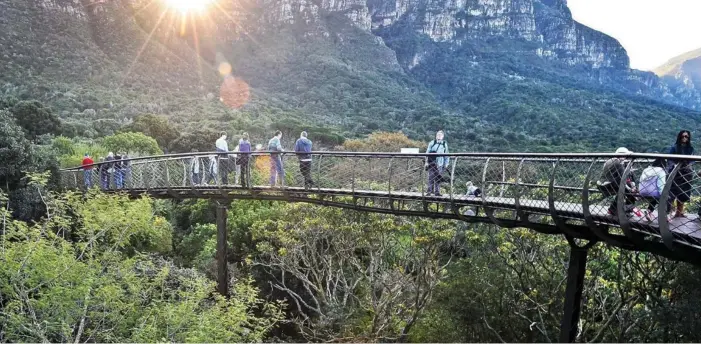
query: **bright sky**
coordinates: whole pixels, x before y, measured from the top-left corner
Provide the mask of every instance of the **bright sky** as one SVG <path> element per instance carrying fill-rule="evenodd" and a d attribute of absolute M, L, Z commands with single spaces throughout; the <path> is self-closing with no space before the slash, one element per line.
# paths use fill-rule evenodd
<path fill-rule="evenodd" d="M 701 0 L 568 0 L 568 4 L 575 19 L 580 22 L 599 31 L 603 32 L 619 40 L 630 56 L 632 68 L 646 70 L 650 70 L 663 64 L 673 57 L 695 49 L 701 48 Z"/>

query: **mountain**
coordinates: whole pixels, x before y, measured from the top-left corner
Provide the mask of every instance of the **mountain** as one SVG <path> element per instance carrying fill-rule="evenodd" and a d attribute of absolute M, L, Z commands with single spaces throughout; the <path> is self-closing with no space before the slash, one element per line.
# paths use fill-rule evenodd
<path fill-rule="evenodd" d="M 207 12 L 183 15 L 166 7 L 164 0 L 44 0 L 40 1 L 0 0 L 0 92 L 22 98 L 37 98 L 51 105 L 62 116 L 66 136 L 100 136 L 114 131 L 141 113 L 167 114 L 184 132 L 207 129 L 247 130 L 260 141 L 274 128 L 294 130 L 311 127 L 330 136 L 354 137 L 379 130 L 401 130 L 413 138 L 426 139 L 438 128 L 447 129 L 454 146 L 461 150 L 610 151 L 621 145 L 638 151 L 669 145 L 678 129 L 698 127 L 700 102 L 696 88 L 671 85 L 652 73 L 631 70 L 625 49 L 614 39 L 574 21 L 565 0 L 217 0 Z"/>
<path fill-rule="evenodd" d="M 689 90 L 697 90 L 701 91 L 701 48 L 678 56 L 669 60 L 668 62 L 653 71 L 664 80 L 674 89 L 679 93 L 683 93 Z"/>
<path fill-rule="evenodd" d="M 689 61 L 694 60 L 701 58 L 701 48 L 695 50 L 684 53 L 671 59 L 664 64 L 654 69 L 655 74 L 662 77 L 664 76 L 673 75 L 683 70 L 684 64 Z"/>

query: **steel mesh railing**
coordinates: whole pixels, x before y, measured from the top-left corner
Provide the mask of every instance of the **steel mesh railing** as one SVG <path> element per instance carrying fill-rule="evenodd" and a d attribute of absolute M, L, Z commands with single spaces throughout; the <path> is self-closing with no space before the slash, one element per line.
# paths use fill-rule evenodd
<path fill-rule="evenodd" d="M 449 154 L 450 164 L 443 170 L 437 190 L 431 186 L 430 176 L 435 176 L 435 170 L 427 166 L 427 154 L 316 152 L 312 154 L 312 161 L 304 166 L 295 153 L 278 154 L 284 173 L 277 173 L 277 157 L 267 152 L 254 152 L 245 159 L 219 153 L 184 154 L 139 158 L 96 164 L 85 169 L 75 168 L 62 170 L 60 178 L 63 188 L 70 189 L 98 188 L 110 192 L 121 190 L 164 197 L 211 197 L 224 195 L 252 198 L 270 195 L 286 195 L 297 200 L 301 197 L 331 198 L 348 206 L 359 205 L 399 213 L 410 211 L 438 217 L 448 214 L 461 219 L 484 218 L 501 225 L 514 224 L 525 226 L 540 224 L 555 226 L 565 231 L 588 226 L 598 236 L 617 234 L 636 240 L 660 240 L 670 247 L 681 245 L 701 248 L 701 224 L 697 214 L 701 200 L 701 177 L 693 170 L 697 157 L 641 154 L 616 155 L 612 154 Z M 641 194 L 639 177 L 657 158 L 672 162 L 657 170 L 664 172 L 660 196 L 654 197 Z"/>

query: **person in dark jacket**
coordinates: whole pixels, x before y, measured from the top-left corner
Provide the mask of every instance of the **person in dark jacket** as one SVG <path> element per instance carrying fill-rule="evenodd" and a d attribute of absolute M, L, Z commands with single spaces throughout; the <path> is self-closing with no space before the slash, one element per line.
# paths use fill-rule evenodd
<path fill-rule="evenodd" d="M 105 165 L 107 176 L 107 184 L 106 189 L 112 188 L 111 187 L 112 180 L 115 171 L 114 164 L 115 157 L 113 152 L 109 152 L 107 157 L 105 159 Z"/>
<path fill-rule="evenodd" d="M 98 173 L 99 171 L 100 179 L 100 183 L 103 190 L 107 190 L 109 187 L 110 183 L 109 178 L 109 174 L 108 170 L 109 168 L 108 164 L 105 163 L 105 158 L 99 158 Z"/>
<path fill-rule="evenodd" d="M 249 139 L 249 134 L 245 131 L 239 141 L 238 148 L 239 153 L 237 159 L 237 164 L 240 165 L 241 171 L 241 183 L 242 187 L 250 187 L 250 170 L 249 165 L 252 148 Z"/>
<path fill-rule="evenodd" d="M 693 162 L 683 160 L 669 159 L 667 166 L 667 173 L 671 173 L 677 164 L 680 164 L 678 172 L 674 177 L 673 183 L 670 192 L 671 199 L 676 202 L 676 211 L 674 217 L 685 217 L 684 210 L 684 204 L 690 201 L 692 183 L 694 172 L 691 167 Z M 691 133 L 687 130 L 681 130 L 678 134 L 675 144 L 670 147 L 668 154 L 679 155 L 694 155 L 694 149 L 691 143 Z"/>
<path fill-rule="evenodd" d="M 311 174 L 312 162 L 312 141 L 307 138 L 307 133 L 308 132 L 304 131 L 300 134 L 300 138 L 296 141 L 294 149 L 296 153 L 299 160 L 300 171 L 304 179 L 304 185 L 306 190 L 313 187 L 313 182 Z"/>
<path fill-rule="evenodd" d="M 122 156 L 118 152 L 114 157 L 115 162 L 114 163 L 114 170 L 115 188 L 118 189 L 122 189 L 123 187 L 123 179 L 124 175 L 123 166 Z"/>
<path fill-rule="evenodd" d="M 128 155 L 127 151 L 125 151 L 121 154 L 122 160 L 122 183 L 124 188 L 129 188 L 131 179 L 131 163 L 130 158 Z"/>

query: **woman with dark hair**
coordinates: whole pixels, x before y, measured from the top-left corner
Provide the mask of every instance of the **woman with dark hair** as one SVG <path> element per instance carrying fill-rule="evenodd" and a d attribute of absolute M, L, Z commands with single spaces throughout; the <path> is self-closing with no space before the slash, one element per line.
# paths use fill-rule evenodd
<path fill-rule="evenodd" d="M 639 190 L 641 197 L 642 197 L 649 202 L 649 206 L 644 212 L 645 219 L 651 223 L 656 217 L 653 213 L 657 207 L 662 192 L 666 183 L 666 174 L 665 170 L 666 162 L 664 158 L 657 158 L 652 163 L 652 164 L 643 170 L 640 179 L 640 185 Z M 668 209 L 670 208 L 671 202 L 668 202 Z"/>
<path fill-rule="evenodd" d="M 684 203 L 689 202 L 691 193 L 691 184 L 694 173 L 691 167 L 692 162 L 683 160 L 669 159 L 667 166 L 667 173 L 671 172 L 678 163 L 680 167 L 674 178 L 670 192 L 671 200 L 676 201 L 676 212 L 674 217 L 685 217 L 684 210 Z M 687 130 L 681 130 L 678 134 L 675 144 L 670 147 L 668 154 L 681 155 L 694 155 L 694 149 L 691 143 L 691 133 Z"/>

